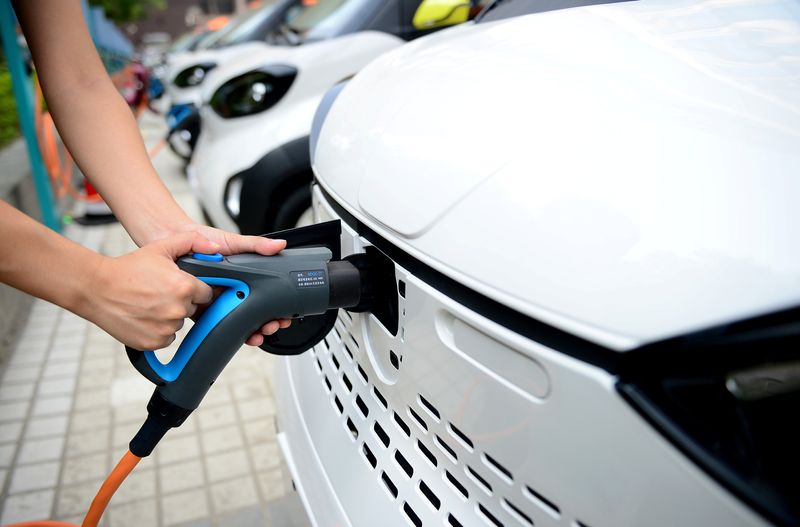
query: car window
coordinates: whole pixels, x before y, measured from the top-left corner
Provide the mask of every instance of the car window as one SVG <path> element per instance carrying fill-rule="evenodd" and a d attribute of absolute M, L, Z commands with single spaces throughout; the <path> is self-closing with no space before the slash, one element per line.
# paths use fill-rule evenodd
<path fill-rule="evenodd" d="M 338 36 L 349 31 L 356 19 L 366 19 L 381 3 L 374 0 L 297 0 L 283 10 L 280 22 L 270 35 L 272 43 L 295 45 L 308 41 L 321 40 Z"/>
<path fill-rule="evenodd" d="M 524 15 L 570 8 L 635 0 L 494 0 L 487 6 L 477 19 L 477 23 L 488 22 Z"/>
<path fill-rule="evenodd" d="M 201 45 L 204 49 L 213 48 L 218 48 L 241 43 L 247 41 L 260 22 L 272 12 L 274 6 L 269 6 L 262 8 L 249 10 L 238 15 L 223 28 L 205 40 Z"/>

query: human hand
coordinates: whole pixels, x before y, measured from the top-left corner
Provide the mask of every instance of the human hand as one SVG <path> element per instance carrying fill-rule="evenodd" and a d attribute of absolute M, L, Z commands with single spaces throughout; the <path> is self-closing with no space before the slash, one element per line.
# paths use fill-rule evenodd
<path fill-rule="evenodd" d="M 211 227 L 192 223 L 181 227 L 175 232 L 184 232 L 197 233 L 207 240 L 217 245 L 217 249 L 210 252 L 218 252 L 225 255 L 230 255 L 242 253 L 255 253 L 270 256 L 278 253 L 286 247 L 286 240 L 275 240 L 259 236 L 251 236 L 236 234 Z M 260 346 L 264 341 L 265 336 L 271 335 L 280 329 L 284 329 L 290 326 L 292 320 L 286 319 L 268 321 L 255 333 L 247 339 L 246 344 L 253 346 Z"/>

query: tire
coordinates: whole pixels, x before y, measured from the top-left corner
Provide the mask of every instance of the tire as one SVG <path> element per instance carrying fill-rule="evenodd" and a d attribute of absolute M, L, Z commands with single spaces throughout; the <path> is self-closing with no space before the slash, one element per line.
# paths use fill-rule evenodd
<path fill-rule="evenodd" d="M 279 205 L 271 225 L 265 225 L 264 232 L 271 232 L 294 228 L 307 211 L 311 206 L 311 192 L 310 185 L 304 185 L 289 193 L 289 194 Z"/>

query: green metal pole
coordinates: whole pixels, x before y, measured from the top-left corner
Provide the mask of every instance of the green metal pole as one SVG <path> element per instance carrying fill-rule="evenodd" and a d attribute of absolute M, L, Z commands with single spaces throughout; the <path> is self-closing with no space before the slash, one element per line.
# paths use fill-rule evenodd
<path fill-rule="evenodd" d="M 50 228 L 58 232 L 61 226 L 49 181 L 40 152 L 35 127 L 33 97 L 33 92 L 16 39 L 15 22 L 16 18 L 9 0 L 0 0 L 0 32 L 3 48 L 11 75 L 13 92 L 15 97 L 18 116 L 21 128 L 26 141 L 29 160 L 43 223 Z"/>

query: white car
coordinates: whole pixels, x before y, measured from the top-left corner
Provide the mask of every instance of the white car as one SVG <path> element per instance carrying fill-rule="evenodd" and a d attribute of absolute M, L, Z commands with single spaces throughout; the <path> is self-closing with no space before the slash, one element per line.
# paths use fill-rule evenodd
<path fill-rule="evenodd" d="M 506 0 L 492 3 L 475 25 L 462 26 L 415 41 L 372 62 L 343 88 L 325 97 L 311 137 L 314 211 L 317 221 L 343 220 L 342 255 L 371 251 L 391 263 L 389 308 L 376 315 L 340 313 L 333 332 L 306 354 L 280 360 L 276 370 L 280 446 L 314 526 L 653 527 L 800 526 L 800 433 L 796 425 L 800 395 L 800 4 L 795 1 L 640 0 L 631 2 Z"/>
<path fill-rule="evenodd" d="M 213 69 L 203 85 L 203 105 L 200 112 L 202 131 L 187 171 L 190 182 L 211 224 L 222 228 L 249 233 L 261 233 L 292 227 L 310 218 L 310 190 L 311 174 L 308 156 L 308 138 L 315 110 L 326 91 L 338 83 L 351 77 L 376 57 L 423 33 L 412 26 L 412 17 L 421 0 L 321 0 L 313 3 L 296 0 L 296 10 L 287 11 L 285 20 L 274 32 L 273 39 L 283 39 L 283 46 L 274 45 Z"/>

